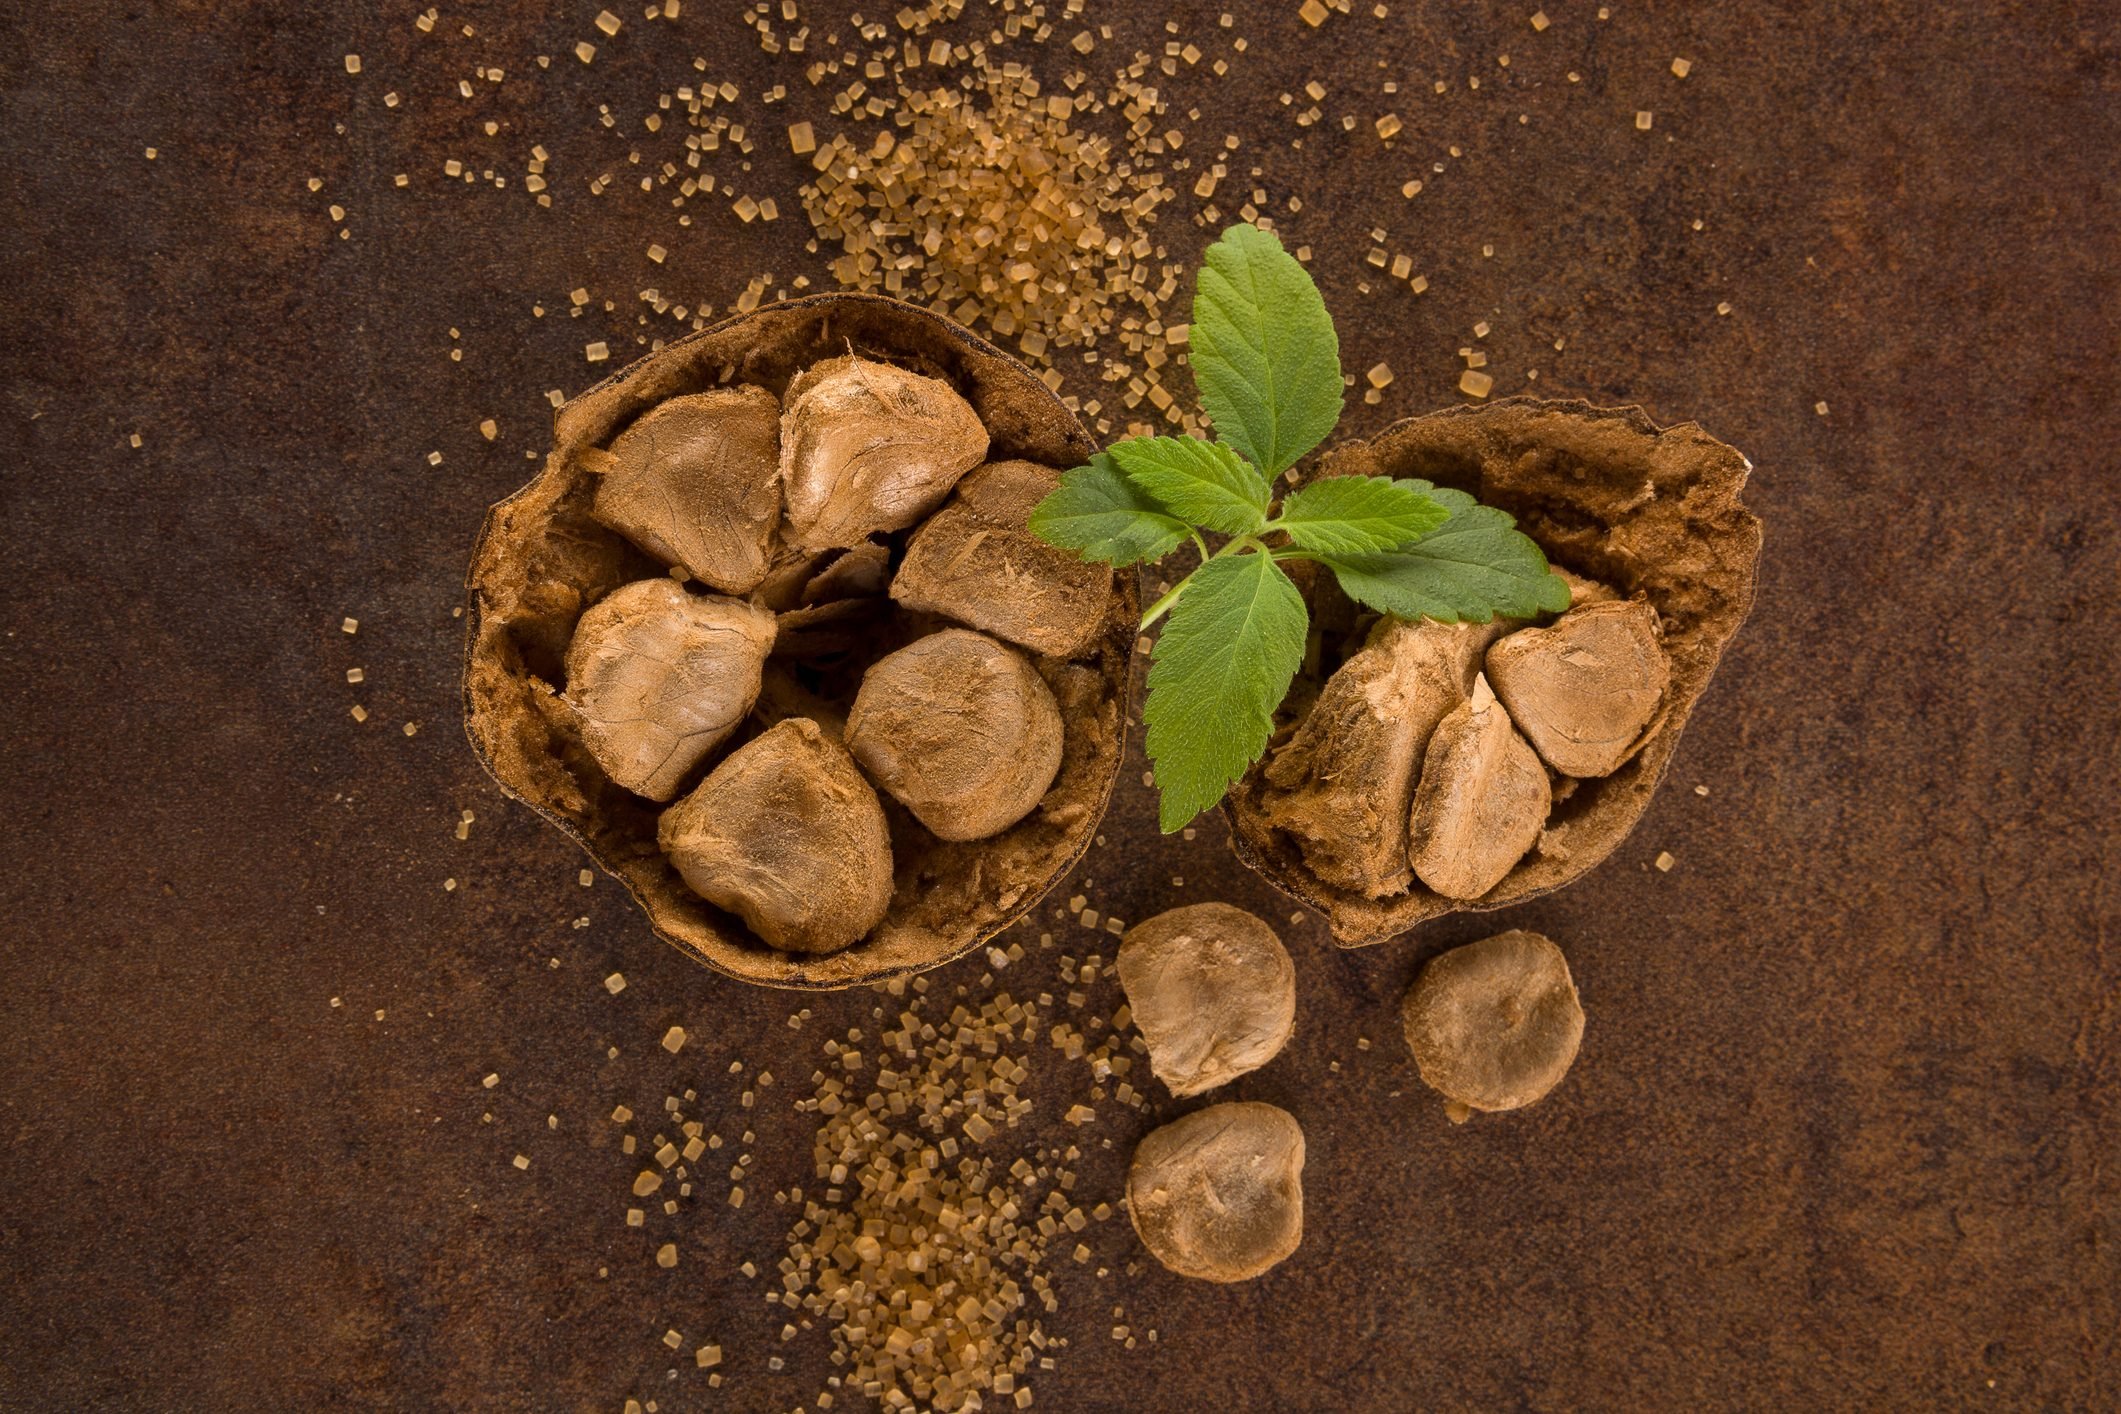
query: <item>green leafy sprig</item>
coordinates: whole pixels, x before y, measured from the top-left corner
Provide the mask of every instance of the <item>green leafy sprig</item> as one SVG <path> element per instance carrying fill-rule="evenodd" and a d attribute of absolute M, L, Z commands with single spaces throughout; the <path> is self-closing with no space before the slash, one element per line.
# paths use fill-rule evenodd
<path fill-rule="evenodd" d="M 1202 562 L 1144 613 L 1143 629 L 1169 617 L 1154 647 L 1145 708 L 1146 744 L 1160 790 L 1160 828 L 1173 833 L 1217 802 L 1265 749 L 1273 718 L 1304 655 L 1308 619 L 1305 601 L 1281 565 L 1307 559 L 1328 567 L 1350 598 L 1389 615 L 1453 621 L 1532 616 L 1568 607 L 1569 590 L 1508 514 L 1426 481 L 1356 476 L 1318 479 L 1275 501 L 1274 480 L 1329 436 L 1340 418 L 1344 395 L 1336 331 L 1314 282 L 1274 235 L 1249 224 L 1229 228 L 1209 249 L 1197 283 L 1190 337 L 1193 375 L 1218 439 L 1139 437 L 1120 441 L 1069 472 L 1031 515 L 1030 528 L 1049 543 L 1119 567 L 1154 562 L 1190 540 Z"/>

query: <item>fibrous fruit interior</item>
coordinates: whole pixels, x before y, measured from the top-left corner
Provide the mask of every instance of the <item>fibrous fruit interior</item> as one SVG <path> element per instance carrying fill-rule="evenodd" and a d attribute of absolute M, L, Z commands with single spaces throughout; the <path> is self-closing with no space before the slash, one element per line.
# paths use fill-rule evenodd
<path fill-rule="evenodd" d="M 1543 1097 L 1564 1077 L 1579 1049 L 1585 1020 L 1565 956 L 1551 940 L 1526 930 L 1514 930 L 1445 952 L 1427 963 L 1404 999 L 1402 1013 L 1405 1035 L 1424 1081 L 1452 1102 L 1454 1119 L 1463 1119 L 1465 1110 L 1502 1111 L 1529 1105 Z"/>
<path fill-rule="evenodd" d="M 692 593 L 667 577 L 631 583 L 613 592 L 583 615 L 567 653 L 568 701 L 580 719 L 583 741 L 600 766 L 619 784 L 652 800 L 670 800 L 693 768 L 737 730 L 759 695 L 762 667 L 775 640 L 774 616 L 741 601 Z"/>
<path fill-rule="evenodd" d="M 1293 1032 L 1296 1004 L 1294 965 L 1274 930 L 1253 914 L 1224 903 L 1212 902 L 1171 909 L 1134 926 L 1123 937 L 1116 964 L 1134 1024 L 1141 1032 L 1153 1071 L 1173 1095 L 1182 1097 L 1205 1092 L 1261 1067 L 1278 1054 Z"/>
<path fill-rule="evenodd" d="M 846 723 L 847 744 L 866 771 L 941 840 L 980 840 L 1008 828 L 1034 809 L 1052 782 L 1062 759 L 1062 722 L 1052 693 L 1025 655 L 984 635 L 963 629 L 947 629 L 925 636 L 874 663 L 865 674 Z"/>
<path fill-rule="evenodd" d="M 1219 1282 L 1236 1282 L 1258 1276 L 1294 1252 L 1302 1237 L 1302 1175 L 1305 1153 L 1304 1134 L 1294 1117 L 1277 1106 L 1255 1102 L 1225 1102 L 1194 1112 L 1151 1132 L 1138 1145 L 1128 1175 L 1128 1208 L 1137 1232 L 1154 1257 L 1178 1275 Z"/>
<path fill-rule="evenodd" d="M 663 849 L 694 891 L 735 914 L 772 947 L 807 953 L 838 951 L 863 937 L 881 920 L 892 898 L 892 846 L 880 802 L 843 747 L 806 719 L 790 718 L 734 751 L 691 794 L 663 814 L 658 834 Z"/>
<path fill-rule="evenodd" d="M 857 546 L 875 533 L 909 528 L 943 501 L 959 478 L 985 458 L 989 437 L 972 406 L 948 383 L 891 365 L 850 355 L 823 362 L 799 374 L 787 389 L 781 423 L 780 474 L 792 538 L 807 549 Z"/>

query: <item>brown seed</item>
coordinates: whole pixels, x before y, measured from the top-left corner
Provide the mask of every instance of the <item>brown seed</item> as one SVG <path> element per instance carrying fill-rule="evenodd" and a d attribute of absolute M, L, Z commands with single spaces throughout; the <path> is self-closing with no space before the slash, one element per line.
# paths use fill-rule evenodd
<path fill-rule="evenodd" d="M 1279 1052 L 1292 1033 L 1296 1004 L 1294 964 L 1273 929 L 1251 913 L 1223 903 L 1211 902 L 1171 909 L 1126 931 L 1115 963 L 1134 1023 L 1147 1045 L 1151 1069 L 1175 1097 L 1203 1093 L 1264 1065 Z"/>
<path fill-rule="evenodd" d="M 1093 651 L 1112 598 L 1112 569 L 1058 549 L 1030 533 L 1026 527 L 1031 510 L 1059 484 L 1059 473 L 1028 461 L 988 462 L 965 476 L 947 504 L 913 534 L 889 593 L 909 610 L 938 613 L 1050 657 L 1071 658 Z"/>
<path fill-rule="evenodd" d="M 856 546 L 874 533 L 910 527 L 941 503 L 961 476 L 984 458 L 989 437 L 970 404 L 950 384 L 886 364 L 849 356 L 823 362 L 798 375 L 787 388 L 781 426 L 780 474 L 795 541 L 808 549 Z"/>
<path fill-rule="evenodd" d="M 1563 1078 L 1578 1052 L 1585 1018 L 1563 953 L 1551 940 L 1533 932 L 1514 930 L 1446 952 L 1428 962 L 1402 1002 L 1404 1031 L 1424 1082 L 1462 1109 L 1496 1111 L 1519 1108 L 1541 1099 Z"/>
<path fill-rule="evenodd" d="M 1056 777 L 1062 757 L 1063 728 L 1055 696 L 1024 654 L 970 630 L 948 629 L 926 636 L 869 667 L 846 722 L 847 745 L 868 773 L 942 840 L 980 840 L 1010 827 L 1034 809 Z"/>
<path fill-rule="evenodd" d="M 1506 626 L 1385 619 L 1371 632 L 1366 645 L 1333 674 L 1297 730 L 1267 765 L 1263 808 L 1270 823 L 1294 838 L 1311 868 L 1326 882 L 1375 897 L 1404 892 L 1412 881 L 1407 854 L 1409 813 L 1424 752 L 1438 723 L 1471 693 L 1482 651 Z"/>
<path fill-rule="evenodd" d="M 793 718 L 778 724 L 732 753 L 688 796 L 661 816 L 658 841 L 690 888 L 708 900 L 739 915 L 768 946 L 816 954 L 839 950 L 861 939 L 881 920 L 890 902 L 893 884 L 891 844 L 881 804 L 845 750 L 807 719 Z"/>
<path fill-rule="evenodd" d="M 1428 745 L 1411 812 L 1409 860 L 1421 881 L 1436 892 L 1450 898 L 1475 899 L 1495 886 L 1536 842 L 1551 807 L 1551 789 L 1537 755 L 1518 733 L 1483 676 L 1476 680 L 1471 698 L 1440 721 Z"/>
<path fill-rule="evenodd" d="M 1305 1154 L 1304 1137 L 1295 1119 L 1277 1106 L 1254 1102 L 1229 1102 L 1204 1108 L 1151 1132 L 1138 1145 L 1129 1171 L 1127 1197 L 1132 1223 L 1152 1255 L 1180 1276 L 1232 1283 L 1257 1276 L 1294 1252 L 1302 1236 L 1301 1172 Z"/>
<path fill-rule="evenodd" d="M 1657 611 L 1645 601 L 1608 601 L 1572 609 L 1548 628 L 1524 630 L 1501 639 L 1488 651 L 1486 669 L 1496 691 L 1527 738 L 1549 765 L 1564 775 L 1589 779 L 1609 775 L 1632 755 L 1663 698 L 1670 679 L 1670 667 L 1661 646 Z"/>
<path fill-rule="evenodd" d="M 776 638 L 772 615 L 735 599 L 693 594 L 666 577 L 623 585 L 583 614 L 566 654 L 567 702 L 573 707 L 589 752 L 615 783 L 655 801 L 671 800 L 690 771 L 735 731 L 758 697 L 763 663 Z"/>
<path fill-rule="evenodd" d="M 667 564 L 680 565 L 693 576 L 727 593 L 748 593 L 766 574 L 779 512 L 779 402 L 765 389 L 743 386 L 675 397 L 647 411 L 612 442 L 608 467 L 596 487 L 595 517 Z"/>

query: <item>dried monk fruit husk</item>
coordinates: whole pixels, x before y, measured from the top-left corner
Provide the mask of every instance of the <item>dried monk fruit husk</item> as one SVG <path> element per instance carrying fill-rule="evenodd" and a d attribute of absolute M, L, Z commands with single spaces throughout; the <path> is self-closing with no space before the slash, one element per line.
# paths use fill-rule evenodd
<path fill-rule="evenodd" d="M 1470 694 L 1483 650 L 1504 626 L 1385 619 L 1372 628 L 1365 645 L 1333 674 L 1294 733 L 1270 755 L 1258 801 L 1264 818 L 1299 847 L 1307 866 L 1328 883 L 1374 898 L 1405 891 L 1413 877 L 1408 860 L 1408 823 L 1416 776 L 1432 732 Z"/>
<path fill-rule="evenodd" d="M 857 598 L 875 597 L 882 594 L 891 577 L 889 548 L 879 542 L 866 542 L 832 558 L 803 584 L 799 598 L 802 607 Z"/>
<path fill-rule="evenodd" d="M 1295 1117 L 1275 1105 L 1253 1102 L 1225 1102 L 1191 1113 L 1150 1133 L 1138 1144 L 1128 1175 L 1127 1204 L 1134 1227 L 1148 1249 L 1163 1265 L 1179 1275 L 1217 1282 L 1236 1282 L 1256 1277 L 1294 1252 L 1302 1237 L 1301 1173 L 1305 1155 L 1304 1137 Z"/>
<path fill-rule="evenodd" d="M 739 917 L 772 947 L 803 953 L 832 953 L 858 941 L 880 922 L 892 898 L 893 868 L 890 838 L 880 801 L 845 750 L 810 721 L 794 717 L 778 724 L 730 754 L 691 794 L 663 814 L 658 832 L 662 847 L 691 889 Z"/>
<path fill-rule="evenodd" d="M 595 496 L 594 515 L 650 554 L 727 594 L 749 593 L 765 576 L 781 506 L 779 479 L 779 402 L 766 388 L 739 386 L 672 398 L 649 409 L 615 438 Z"/>
<path fill-rule="evenodd" d="M 1046 543 L 1026 529 L 1029 514 L 1060 482 L 1056 470 L 1026 461 L 989 462 L 965 476 L 949 501 L 913 534 L 889 591 L 892 598 L 912 610 L 936 613 L 1053 658 L 1076 658 L 1093 645 L 1110 608 L 1113 570 Z"/>
<path fill-rule="evenodd" d="M 1548 816 L 1551 799 L 1549 780 L 1535 752 L 1518 732 L 1483 676 L 1477 679 L 1471 698 L 1440 722 L 1427 747 L 1411 811 L 1408 858 L 1421 881 L 1443 897 L 1477 899 L 1501 880 L 1535 843 Z"/>
<path fill-rule="evenodd" d="M 924 637 L 872 664 L 865 674 L 846 723 L 847 744 L 866 772 L 941 840 L 970 841 L 998 834 L 1030 813 L 1051 784 L 1061 762 L 1063 732 L 1059 709 L 1047 684 L 1023 654 L 979 633 L 949 628 Z"/>
<path fill-rule="evenodd" d="M 1381 895 L 1327 877 L 1307 859 L 1303 839 L 1278 826 L 1269 805 L 1273 792 L 1267 765 L 1255 766 L 1224 802 L 1238 857 L 1297 900 L 1321 912 L 1342 946 L 1378 944 L 1452 911 L 1501 908 L 1558 888 L 1594 868 L 1623 840 L 1644 813 L 1691 713 L 1752 604 L 1761 540 L 1760 523 L 1738 499 L 1751 467 L 1742 454 L 1689 423 L 1661 429 L 1640 411 L 1513 397 L 1488 406 L 1455 408 L 1396 424 L 1374 439 L 1343 442 L 1326 450 L 1313 477 L 1364 475 L 1425 479 L 1507 511 L 1557 568 L 1592 582 L 1573 588 L 1580 606 L 1608 592 L 1647 602 L 1659 618 L 1670 684 L 1627 758 L 1608 776 L 1554 782 L 1555 805 L 1537 846 L 1476 900 L 1448 898 L 1415 879 L 1403 892 Z M 1316 623 L 1332 623 L 1350 610 L 1329 574 L 1299 580 Z M 1329 655 L 1293 689 L 1278 721 L 1283 738 L 1297 732 L 1300 715 L 1336 664 Z"/>
<path fill-rule="evenodd" d="M 780 469 L 787 518 L 796 544 L 813 549 L 857 546 L 873 534 L 912 527 L 945 499 L 960 477 L 985 458 L 990 437 L 970 403 L 946 382 L 884 363 L 847 355 L 817 364 L 795 377 L 783 398 Z"/>
<path fill-rule="evenodd" d="M 600 766 L 620 786 L 655 801 L 671 800 L 691 771 L 736 730 L 759 697 L 762 667 L 775 639 L 774 616 L 739 600 L 691 593 L 667 577 L 626 584 L 584 613 L 568 649 L 566 701 L 579 716 L 583 741 Z"/>
<path fill-rule="evenodd" d="M 1502 638 L 1487 652 L 1486 673 L 1516 724 L 1544 760 L 1558 772 L 1581 779 L 1608 776 L 1626 760 L 1654 715 L 1671 678 L 1661 645 L 1656 611 L 1643 601 L 1594 603 L 1567 612 L 1550 627 L 1524 630 Z"/>
<path fill-rule="evenodd" d="M 1296 1003 L 1294 965 L 1274 930 L 1255 915 L 1223 903 L 1211 902 L 1171 909 L 1127 930 L 1115 962 L 1132 1019 L 1147 1046 L 1151 1069 L 1175 1097 L 1199 1094 L 1261 1067 L 1279 1053 L 1293 1031 Z"/>
<path fill-rule="evenodd" d="M 873 295 L 819 295 L 776 302 L 650 352 L 558 410 L 551 452 L 536 478 L 490 513 L 472 558 L 467 606 L 466 724 L 476 751 L 501 786 L 575 839 L 630 892 L 660 936 L 705 965 L 754 984 L 831 990 L 909 974 L 967 955 L 1026 914 L 1092 843 L 1124 755 L 1125 710 L 1139 611 L 1137 574 L 1116 574 L 1106 620 L 1087 651 L 1071 661 L 1039 656 L 1032 665 L 1058 704 L 1062 730 L 1061 767 L 1034 810 L 1010 828 L 980 841 L 940 841 L 893 801 L 882 801 L 895 877 L 886 914 L 859 942 L 831 953 L 784 952 L 693 889 L 658 844 L 659 806 L 614 783 L 586 746 L 581 718 L 562 700 L 567 649 L 585 610 L 624 584 L 661 574 L 666 566 L 591 514 L 616 439 L 659 405 L 708 391 L 754 386 L 779 397 L 805 373 L 849 355 L 912 372 L 958 391 L 992 441 L 991 458 L 1072 468 L 1097 450 L 1080 422 L 1028 368 L 943 316 Z M 780 617 L 758 704 L 721 752 L 793 717 L 809 717 L 836 740 L 866 665 L 939 625 L 877 593 L 906 534 L 860 535 L 852 545 L 807 549 L 791 542 L 784 522 L 764 577 L 745 597 Z"/>
<path fill-rule="evenodd" d="M 1462 1122 L 1471 1111 L 1504 1111 L 1530 1105 L 1545 1096 L 1566 1074 L 1578 1051 L 1585 1019 L 1564 955 L 1552 941 L 1534 932 L 1514 930 L 1445 952 L 1427 963 L 1402 1001 L 1404 1033 L 1424 1082 L 1445 1096 L 1453 1122 Z"/>

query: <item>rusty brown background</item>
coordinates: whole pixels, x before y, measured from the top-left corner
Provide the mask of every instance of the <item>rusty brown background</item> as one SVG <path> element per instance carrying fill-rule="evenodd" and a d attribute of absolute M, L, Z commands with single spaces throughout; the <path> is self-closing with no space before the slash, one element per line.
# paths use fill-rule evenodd
<path fill-rule="evenodd" d="M 1391 947 L 1342 954 L 1313 920 L 1286 929 L 1303 979 L 1297 1042 L 1236 1092 L 1288 1105 L 1310 1136 L 1305 1245 L 1262 1281 L 1222 1290 L 1146 1270 L 1123 1225 L 1095 1233 L 1106 1277 L 1060 1262 L 1062 1354 L 1035 1407 L 1062 1410 L 2115 1408 L 2117 1371 L 2117 641 L 2116 178 L 2121 136 L 2121 19 L 2103 3 L 1730 5 L 1544 2 L 1479 6 L 1403 0 L 1311 30 L 1282 2 L 1234 7 L 1250 51 L 1231 57 L 1213 5 L 1172 6 L 1182 39 L 1236 62 L 1169 83 L 1201 147 L 1235 131 L 1315 265 L 1355 370 L 1387 357 L 1399 378 L 1351 432 L 1455 399 L 1456 351 L 1483 317 L 1497 382 L 1694 418 L 1751 454 L 1768 549 L 1758 609 L 1693 722 L 1666 790 L 1632 840 L 1594 877 L 1505 917 L 1565 943 L 1590 1015 L 1581 1061 L 1542 1106 L 1454 1129 L 1410 1074 L 1392 1008 L 1421 958 L 1499 923 L 1458 919 Z M 456 723 L 458 581 L 481 510 L 525 477 L 549 419 L 543 390 L 587 385 L 586 339 L 634 349 L 634 290 L 653 283 L 724 307 L 754 272 L 819 277 L 780 130 L 818 97 L 715 2 L 602 42 L 586 4 L 455 6 L 423 37 L 408 6 L 11 4 L 0 26 L 0 232 L 8 297 L 0 660 L 0 920 L 0 1405 L 10 1409 L 620 1408 L 788 1410 L 830 1370 L 819 1331 L 788 1344 L 737 1261 L 772 1262 L 786 1217 L 764 1195 L 809 1161 L 793 1099 L 825 1034 L 870 1019 L 868 994 L 796 1000 L 723 982 L 656 942 L 607 881 L 581 891 L 574 852 L 481 777 Z M 605 1115 L 694 1084 L 725 1112 L 733 1057 L 781 1069 L 762 1111 L 755 1202 L 669 1224 L 685 1255 L 666 1273 L 621 1220 L 631 1168 Z M 790 81 L 788 106 L 745 110 L 761 142 L 748 189 L 781 194 L 779 222 L 742 227 L 714 202 L 682 233 L 661 196 L 585 194 L 697 53 L 746 92 Z M 1176 901 L 1221 896 L 1286 920 L 1288 906 L 1230 864 L 1215 823 L 1190 844 L 1155 837 L 1149 793 L 1129 786 L 1083 872 L 1098 907 L 1133 920 Z M 1373 224 L 1433 279 L 1427 295 L 1356 289 Z M 1103 2 L 1101 62 L 1167 37 L 1162 7 Z M 1121 1111 L 1082 1171 L 1107 1196 L 1143 1119 Z M 729 1351 L 719 1391 L 659 1343 L 666 1328 Z M 554 152 L 555 208 L 532 207 L 519 177 L 532 142 Z M 1299 130 L 1278 94 L 1325 81 L 1329 123 Z M 1185 199 L 1158 232 L 1181 261 L 1204 241 Z M 449 156 L 510 174 L 505 192 L 443 179 Z M 463 103 L 454 82 L 486 62 L 509 78 Z M 1408 126 L 1388 152 L 1368 122 L 1392 107 Z M 564 316 L 577 284 L 619 310 Z M 681 1020 L 696 1042 L 674 1060 L 655 1039 Z M 1111 1306 L 1155 1343 L 1113 1341 Z"/>

